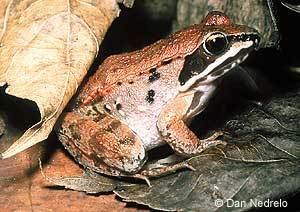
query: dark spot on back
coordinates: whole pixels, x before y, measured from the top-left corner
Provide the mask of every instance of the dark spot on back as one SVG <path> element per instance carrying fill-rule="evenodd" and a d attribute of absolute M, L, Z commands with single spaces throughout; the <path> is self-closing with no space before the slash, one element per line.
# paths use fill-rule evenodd
<path fill-rule="evenodd" d="M 153 68 L 148 71 L 151 73 L 151 74 L 155 72 L 156 72 L 156 68 Z"/>
<path fill-rule="evenodd" d="M 117 103 L 116 105 L 116 109 L 119 110 L 121 110 L 122 106 L 120 103 Z"/>
<path fill-rule="evenodd" d="M 148 91 L 145 99 L 147 99 L 145 100 L 151 104 L 152 102 L 153 104 L 155 93 L 155 91 L 151 89 L 151 90 Z"/>
<path fill-rule="evenodd" d="M 152 97 L 148 97 L 147 95 L 146 100 L 146 101 L 150 103 L 151 105 L 154 101 L 154 98 Z"/>
<path fill-rule="evenodd" d="M 118 87 L 119 86 L 122 85 L 122 82 L 117 82 Z"/>
<path fill-rule="evenodd" d="M 129 84 L 133 84 L 135 82 L 133 81 L 129 81 Z"/>
<path fill-rule="evenodd" d="M 155 79 L 152 74 L 151 76 L 150 74 L 149 79 L 150 83 L 151 82 L 155 81 Z"/>
<path fill-rule="evenodd" d="M 151 89 L 151 90 L 148 91 L 148 96 L 153 97 L 155 96 L 155 91 Z"/>
<path fill-rule="evenodd" d="M 157 73 L 155 69 L 155 71 L 151 73 L 153 74 L 149 76 L 149 82 L 152 82 L 159 79 L 160 78 L 160 74 L 158 71 Z"/>

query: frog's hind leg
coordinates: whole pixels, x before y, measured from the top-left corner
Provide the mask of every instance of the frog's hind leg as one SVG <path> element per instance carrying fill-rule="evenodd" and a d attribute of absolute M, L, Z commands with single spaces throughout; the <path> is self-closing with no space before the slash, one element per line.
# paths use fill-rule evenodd
<path fill-rule="evenodd" d="M 139 171 L 143 166 L 146 160 L 146 154 L 141 139 L 125 124 L 108 114 L 100 114 L 96 117 L 85 116 L 76 112 L 70 112 L 65 114 L 61 122 L 61 126 L 58 130 L 59 138 L 66 148 L 72 155 L 75 159 L 85 167 L 98 172 L 110 175 L 119 176 L 125 174 L 133 174 Z"/>

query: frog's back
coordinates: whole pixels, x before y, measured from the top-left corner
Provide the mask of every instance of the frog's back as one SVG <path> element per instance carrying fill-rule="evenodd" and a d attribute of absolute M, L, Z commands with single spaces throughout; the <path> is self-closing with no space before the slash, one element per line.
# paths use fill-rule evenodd
<path fill-rule="evenodd" d="M 201 35 L 201 25 L 195 25 L 181 31 L 175 33 L 171 35 L 165 39 L 162 39 L 140 50 L 135 51 L 111 56 L 106 59 L 103 64 L 100 68 L 99 73 L 104 77 L 106 85 L 110 85 L 115 83 L 120 80 L 126 76 L 137 76 L 146 72 L 153 68 L 157 68 L 158 67 L 165 62 L 180 57 L 184 57 L 194 52 L 198 48 Z"/>
<path fill-rule="evenodd" d="M 153 68 L 159 68 L 162 64 L 175 58 L 183 58 L 187 55 L 191 54 L 199 47 L 202 34 L 202 26 L 201 24 L 195 25 L 177 32 L 169 36 L 141 49 L 132 52 L 109 56 L 102 64 L 94 75 L 88 80 L 81 93 L 80 97 L 84 102 L 84 99 L 93 99 L 97 90 L 103 90 L 104 95 L 110 92 L 104 92 L 107 90 L 113 90 L 115 85 L 119 82 L 126 82 L 134 81 L 138 77 L 144 74 L 148 74 L 149 70 Z"/>

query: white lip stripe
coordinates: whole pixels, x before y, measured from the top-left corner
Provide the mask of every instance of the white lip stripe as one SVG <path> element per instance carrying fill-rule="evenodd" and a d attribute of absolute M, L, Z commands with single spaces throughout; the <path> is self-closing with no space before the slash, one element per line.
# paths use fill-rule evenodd
<path fill-rule="evenodd" d="M 224 55 L 220 57 L 216 60 L 212 64 L 208 65 L 206 69 L 198 75 L 194 76 L 186 82 L 183 86 L 179 86 L 179 90 L 180 92 L 184 92 L 188 90 L 197 80 L 206 76 L 227 59 L 235 56 L 243 49 L 248 48 L 254 44 L 253 41 L 243 41 L 235 43 L 230 47 L 230 49 Z"/>

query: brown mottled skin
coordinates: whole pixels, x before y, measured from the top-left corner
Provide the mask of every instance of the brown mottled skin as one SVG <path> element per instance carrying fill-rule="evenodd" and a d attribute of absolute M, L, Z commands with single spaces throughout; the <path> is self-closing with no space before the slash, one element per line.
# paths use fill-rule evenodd
<path fill-rule="evenodd" d="M 233 24 L 227 16 L 220 12 L 210 12 L 200 25 L 195 25 L 185 29 L 140 50 L 108 57 L 93 76 L 85 84 L 76 101 L 77 105 L 72 112 L 65 113 L 62 119 L 62 123 L 58 133 L 60 140 L 77 161 L 85 167 L 100 173 L 115 176 L 127 176 L 146 179 L 147 176 L 159 176 L 186 167 L 193 168 L 184 162 L 174 164 L 160 165 L 155 168 L 144 167 L 147 157 L 147 151 L 164 144 L 168 144 L 174 149 L 175 153 L 187 157 L 199 154 L 207 148 L 225 143 L 217 139 L 222 133 L 217 133 L 206 139 L 200 140 L 186 125 L 191 119 L 205 108 L 217 85 L 220 78 L 237 64 L 246 58 L 258 42 L 258 35 L 253 29 L 243 26 Z"/>
<path fill-rule="evenodd" d="M 201 39 L 205 34 L 205 28 L 212 30 L 217 29 L 221 25 L 224 30 L 232 33 L 232 34 L 248 30 L 249 27 L 232 25 L 230 19 L 222 14 L 211 14 L 204 19 L 200 25 L 194 25 L 181 31 L 176 32 L 165 39 L 160 40 L 153 44 L 145 47 L 143 49 L 127 53 L 117 55 L 113 55 L 107 58 L 99 68 L 99 69 L 86 85 L 81 93 L 82 98 L 84 98 L 84 104 L 88 104 L 95 98 L 98 96 L 103 96 L 110 92 L 115 87 L 117 82 L 130 81 L 140 77 L 140 74 L 145 74 L 152 68 L 156 68 L 162 65 L 164 61 L 168 61 L 177 58 L 184 58 L 194 52 L 199 47 Z"/>

